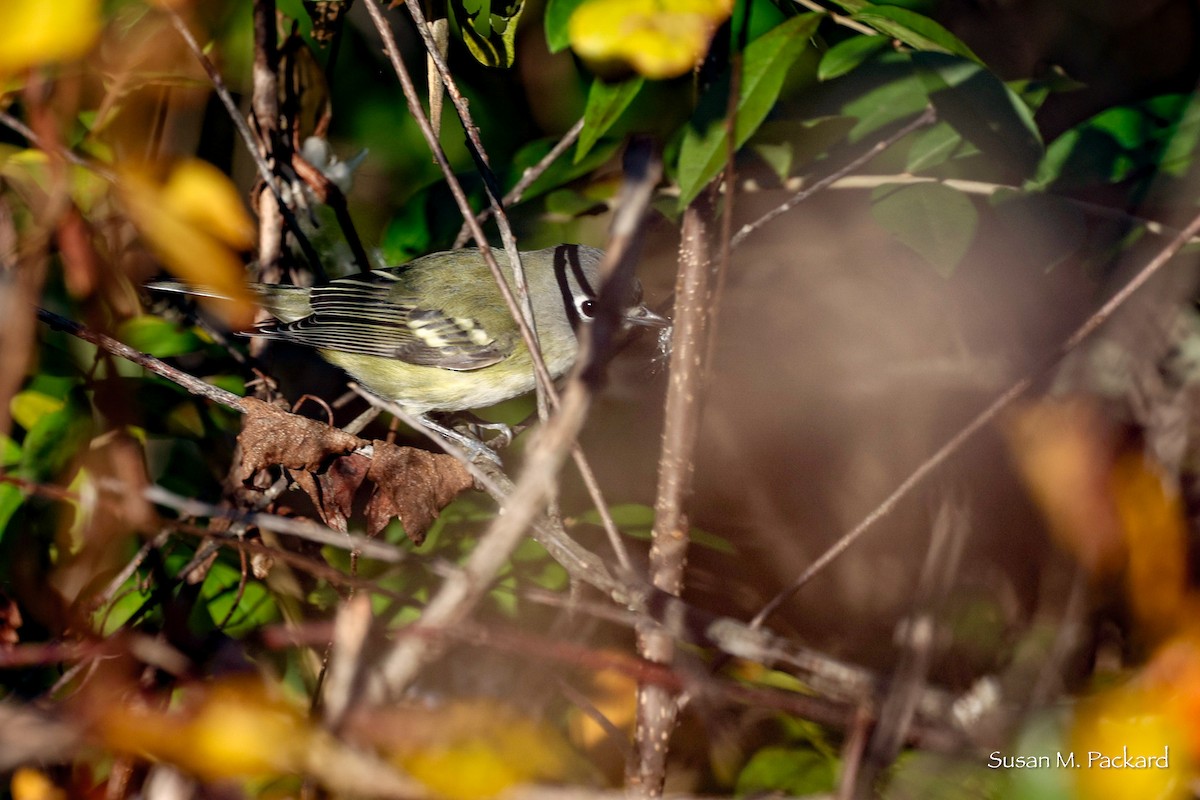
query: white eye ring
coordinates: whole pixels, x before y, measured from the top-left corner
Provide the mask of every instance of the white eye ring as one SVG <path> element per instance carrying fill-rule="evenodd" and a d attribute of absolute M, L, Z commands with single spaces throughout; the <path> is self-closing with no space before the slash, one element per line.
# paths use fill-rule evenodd
<path fill-rule="evenodd" d="M 580 314 L 584 317 L 590 319 L 595 316 L 597 305 L 595 300 L 590 298 L 583 298 L 577 301 L 577 307 Z"/>

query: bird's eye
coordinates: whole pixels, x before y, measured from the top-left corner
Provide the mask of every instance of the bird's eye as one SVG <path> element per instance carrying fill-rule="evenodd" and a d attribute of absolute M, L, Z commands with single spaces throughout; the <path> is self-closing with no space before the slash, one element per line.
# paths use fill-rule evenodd
<path fill-rule="evenodd" d="M 591 299 L 584 299 L 579 305 L 580 312 L 586 317 L 590 318 L 594 317 L 596 310 L 596 302 Z"/>

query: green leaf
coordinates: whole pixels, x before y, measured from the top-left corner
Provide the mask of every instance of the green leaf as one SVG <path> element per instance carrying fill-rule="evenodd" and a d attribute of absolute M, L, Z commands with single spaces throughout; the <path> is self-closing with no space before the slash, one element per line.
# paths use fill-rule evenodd
<path fill-rule="evenodd" d="M 872 79 L 884 78 L 882 82 L 844 104 L 840 113 L 858 120 L 846 137 L 850 143 L 860 142 L 893 123 L 919 113 L 930 102 L 924 86 L 913 67 L 909 53 L 885 52 L 875 62 L 881 69 L 882 75 Z"/>
<path fill-rule="evenodd" d="M 203 342 L 194 331 L 180 328 L 172 322 L 156 317 L 145 315 L 128 319 L 118 327 L 117 337 L 119 340 L 138 350 L 159 358 L 165 358 L 194 352 L 202 348 Z"/>
<path fill-rule="evenodd" d="M 835 770 L 833 761 L 812 749 L 777 746 L 763 748 L 754 754 L 738 776 L 735 789 L 735 795 L 742 795 L 778 792 L 790 796 L 804 796 L 831 792 L 834 787 Z"/>
<path fill-rule="evenodd" d="M 59 477 L 91 438 L 93 423 L 90 408 L 79 393 L 73 393 L 68 402 L 62 408 L 42 416 L 37 421 L 28 431 L 22 444 L 22 451 L 18 472 L 24 477 L 37 482 L 49 481 Z"/>
<path fill-rule="evenodd" d="M 890 41 L 887 37 L 862 35 L 849 38 L 832 47 L 822 56 L 817 73 L 819 80 L 826 81 L 848 73 L 874 55 L 890 45 Z"/>
<path fill-rule="evenodd" d="M 407 201 L 386 226 L 380 244 L 380 248 L 387 263 L 396 265 L 403 264 L 429 251 L 432 237 L 427 212 L 427 194 L 421 193 Z"/>
<path fill-rule="evenodd" d="M 867 0 L 832 0 L 835 4 L 844 10 L 850 13 L 855 13 L 863 10 L 873 8 L 872 3 Z"/>
<path fill-rule="evenodd" d="M 916 174 L 940 165 L 959 152 L 964 143 L 963 137 L 948 124 L 940 122 L 926 130 L 917 132 L 914 136 L 907 155 L 906 171 Z"/>
<path fill-rule="evenodd" d="M 572 14 L 585 0 L 549 0 L 546 7 L 544 20 L 546 41 L 551 53 L 557 53 L 569 48 L 568 22 Z"/>
<path fill-rule="evenodd" d="M 934 20 L 907 9 L 893 6 L 871 6 L 853 14 L 853 18 L 870 26 L 890 37 L 897 39 L 920 51 L 936 51 L 960 56 L 979 63 L 983 63 L 963 42 Z"/>
<path fill-rule="evenodd" d="M 645 79 L 640 75 L 618 83 L 609 83 L 599 78 L 593 80 L 589 91 L 584 114 L 584 124 L 576 149 L 574 163 L 578 164 L 588 153 L 594 145 L 612 126 L 633 101 L 645 83 Z"/>
<path fill-rule="evenodd" d="M 1028 106 L 1033 113 L 1037 112 L 1048 97 L 1052 94 L 1076 91 L 1086 88 L 1086 84 L 1072 79 L 1059 68 L 1055 68 L 1048 77 L 1036 79 L 1024 79 L 1007 81 L 1006 85 L 1021 97 L 1022 101 Z"/>
<path fill-rule="evenodd" d="M 238 595 L 238 584 L 243 580 L 241 571 L 219 560 L 214 563 L 204 584 L 202 593 L 212 622 L 219 623 L 229 615 L 229 622 L 223 632 L 235 637 L 244 636 L 279 619 L 279 610 L 268 589 L 259 581 L 246 578 L 240 598 Z M 234 610 L 234 601 L 238 604 Z"/>
<path fill-rule="evenodd" d="M 652 527 L 654 520 L 654 507 L 642 504 L 617 504 L 609 507 L 609 514 L 618 528 L 638 528 L 648 530 Z M 579 515 L 579 521 L 597 525 L 601 524 L 599 514 L 593 510 L 589 510 Z"/>
<path fill-rule="evenodd" d="M 749 146 L 774 170 L 781 180 L 785 180 L 805 166 L 825 155 L 832 146 L 844 140 L 849 131 L 854 127 L 856 120 L 842 116 L 825 116 L 799 120 L 770 120 L 764 123 L 750 140 Z"/>
<path fill-rule="evenodd" d="M 590 172 L 613 157 L 621 143 L 614 140 L 603 140 L 580 162 L 574 163 L 564 158 L 557 159 L 527 188 L 522 197 L 522 203 L 562 186 Z M 539 162 L 557 142 L 557 138 L 536 140 L 525 146 L 513 157 L 510 168 L 508 186 L 512 186 L 519 180 L 525 169 Z"/>
<path fill-rule="evenodd" d="M 31 389 L 27 389 L 14 396 L 10 402 L 10 412 L 14 421 L 27 430 L 32 429 L 41 418 L 57 411 L 64 407 L 66 401 L 62 398 Z"/>
<path fill-rule="evenodd" d="M 464 41 L 479 62 L 490 67 L 510 67 L 515 59 L 515 37 L 520 16 L 524 8 L 524 0 L 497 0 L 493 6 L 492 0 L 451 0 L 449 6 L 457 21 Z"/>
<path fill-rule="evenodd" d="M 1185 174 L 1193 162 L 1195 149 L 1192 145 L 1200 136 L 1200 108 L 1185 95 L 1165 95 L 1133 105 L 1107 109 L 1063 134 L 1048 146 L 1032 185 L 1040 188 L 1052 185 L 1058 190 L 1125 181 L 1139 177 L 1149 180 L 1159 168 L 1173 175 Z"/>
<path fill-rule="evenodd" d="M 734 148 L 740 148 L 766 118 L 782 90 L 787 71 L 807 47 L 821 20 L 821 15 L 805 14 L 790 19 L 749 44 L 743 54 L 742 77 L 735 118 Z M 728 75 L 709 89 L 701 100 L 692 123 L 685 130 L 679 153 L 677 176 L 681 192 L 679 208 L 686 207 L 721 170 L 727 155 L 727 132 L 724 113 L 729 84 Z"/>
<path fill-rule="evenodd" d="M 18 463 L 21 455 L 21 447 L 12 439 L 6 435 L 0 434 L 0 465 L 7 467 L 12 466 Z"/>
<path fill-rule="evenodd" d="M 24 501 L 24 495 L 16 486 L 8 483 L 2 483 L 0 487 L 0 540 L 11 518 Z"/>
<path fill-rule="evenodd" d="M 889 187 L 881 187 L 882 194 L 872 205 L 872 215 L 878 223 L 933 266 L 936 271 L 945 278 L 951 276 L 974 240 L 978 219 L 978 213 L 972 201 L 964 194 L 941 184 L 906 185 L 892 191 Z"/>
<path fill-rule="evenodd" d="M 970 61 L 938 53 L 918 53 L 912 55 L 912 61 L 941 120 L 947 122 L 959 133 L 983 152 L 1000 160 L 1002 166 L 1016 171 L 1023 176 L 1032 171 L 1042 158 L 1043 148 L 1039 132 L 1031 112 L 1020 97 L 989 71 Z"/>
<path fill-rule="evenodd" d="M 629 537 L 641 540 L 649 540 L 654 522 L 655 516 L 653 507 L 640 504 L 617 504 L 608 509 L 615 525 Z M 736 548 L 725 539 L 693 526 L 689 531 L 689 538 L 693 544 L 730 555 L 736 553 Z M 592 509 L 579 515 L 578 520 L 583 523 L 593 524 L 598 526 L 602 524 L 598 513 Z"/>

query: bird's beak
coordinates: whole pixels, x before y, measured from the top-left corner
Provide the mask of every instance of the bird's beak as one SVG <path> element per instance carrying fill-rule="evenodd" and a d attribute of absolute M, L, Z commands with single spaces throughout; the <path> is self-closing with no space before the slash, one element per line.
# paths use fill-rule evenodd
<path fill-rule="evenodd" d="M 665 329 L 671 326 L 670 320 L 654 312 L 643 305 L 639 305 L 626 311 L 622 318 L 626 323 L 642 327 Z"/>

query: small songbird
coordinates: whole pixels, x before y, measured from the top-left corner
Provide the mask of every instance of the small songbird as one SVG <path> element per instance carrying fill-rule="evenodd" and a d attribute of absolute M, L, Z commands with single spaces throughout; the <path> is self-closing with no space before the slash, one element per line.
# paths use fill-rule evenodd
<path fill-rule="evenodd" d="M 535 385 L 532 360 L 491 273 L 477 249 L 433 253 L 403 265 L 338 279 L 316 287 L 256 284 L 251 287 L 266 310 L 278 320 L 247 331 L 250 335 L 278 339 L 312 347 L 376 394 L 394 402 L 413 415 L 422 416 L 431 411 L 458 411 L 486 407 L 531 391 Z M 522 254 L 522 262 L 529 289 L 539 343 L 549 373 L 558 379 L 576 362 L 579 331 L 596 315 L 601 250 L 579 245 L 562 245 Z M 636 283 L 621 316 L 628 324 L 665 329 L 670 322 L 642 305 Z M 496 249 L 494 255 L 515 295 L 516 289 L 507 255 Z M 172 283 L 157 283 L 152 289 L 202 295 L 205 291 Z"/>

